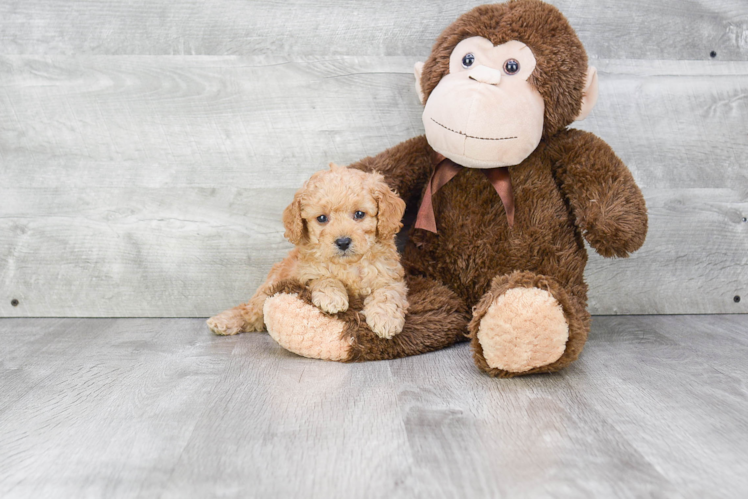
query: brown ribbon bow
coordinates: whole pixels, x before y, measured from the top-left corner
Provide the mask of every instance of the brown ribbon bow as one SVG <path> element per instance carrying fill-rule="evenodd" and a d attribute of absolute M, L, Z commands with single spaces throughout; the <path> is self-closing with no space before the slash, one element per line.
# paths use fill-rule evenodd
<path fill-rule="evenodd" d="M 457 164 L 442 155 L 437 154 L 436 159 L 437 166 L 428 183 L 417 216 L 415 227 L 437 233 L 435 217 L 432 201 L 433 195 L 460 172 L 464 167 Z M 506 166 L 489 169 L 481 169 L 498 194 L 504 206 L 509 227 L 513 227 L 514 217 L 514 201 L 510 175 Z"/>

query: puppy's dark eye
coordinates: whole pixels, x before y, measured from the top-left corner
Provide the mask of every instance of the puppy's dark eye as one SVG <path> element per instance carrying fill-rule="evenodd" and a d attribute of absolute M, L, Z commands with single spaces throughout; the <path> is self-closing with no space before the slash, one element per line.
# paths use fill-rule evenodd
<path fill-rule="evenodd" d="M 316 219 L 319 223 L 323 224 L 329 221 L 326 215 L 321 215 L 316 218 Z"/>
<path fill-rule="evenodd" d="M 519 72 L 520 66 L 518 61 L 514 59 L 510 59 L 504 62 L 504 70 L 506 74 L 511 75 L 515 74 Z"/>
<path fill-rule="evenodd" d="M 467 53 L 462 59 L 462 66 L 467 69 L 468 68 L 472 66 L 475 60 L 475 56 L 471 53 Z"/>
<path fill-rule="evenodd" d="M 364 218 L 366 214 L 362 211 L 355 211 L 353 215 L 354 219 L 355 219 L 359 220 Z"/>

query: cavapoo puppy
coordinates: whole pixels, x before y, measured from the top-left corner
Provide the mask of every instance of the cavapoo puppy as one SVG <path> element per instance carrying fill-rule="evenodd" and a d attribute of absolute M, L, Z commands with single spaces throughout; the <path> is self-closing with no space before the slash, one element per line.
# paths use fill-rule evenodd
<path fill-rule="evenodd" d="M 264 330 L 263 305 L 272 287 L 281 280 L 294 279 L 309 287 L 312 293 L 312 302 L 323 311 L 330 314 L 347 311 L 350 294 L 364 299 L 364 314 L 368 325 L 379 337 L 390 338 L 402 331 L 407 307 L 407 290 L 394 239 L 401 226 L 405 203 L 385 184 L 382 175 L 330 164 L 330 170 L 316 172 L 295 195 L 293 201 L 283 212 L 285 237 L 296 246 L 285 259 L 272 267 L 267 278 L 249 302 L 210 318 L 206 324 L 218 335 L 232 335 L 237 333 Z"/>

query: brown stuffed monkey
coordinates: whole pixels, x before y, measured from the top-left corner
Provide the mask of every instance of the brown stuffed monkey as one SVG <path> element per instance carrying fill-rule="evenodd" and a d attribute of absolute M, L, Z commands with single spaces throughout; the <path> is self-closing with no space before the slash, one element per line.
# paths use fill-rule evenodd
<path fill-rule="evenodd" d="M 625 257 L 642 246 L 648 229 L 645 202 L 629 171 L 607 144 L 593 134 L 567 128 L 574 121 L 585 117 L 597 99 L 597 77 L 579 40 L 563 15 L 554 7 L 537 0 L 516 0 L 506 3 L 480 6 L 461 16 L 439 36 L 426 62 L 415 65 L 416 85 L 423 107 L 424 134 L 351 166 L 368 171 L 379 171 L 404 200 L 418 204 L 418 217 L 402 258 L 407 277 L 410 307 L 403 331 L 390 340 L 378 337 L 368 327 L 354 298 L 347 312 L 328 316 L 312 306 L 303 284 L 285 282 L 264 305 L 266 328 L 280 345 L 303 356 L 344 361 L 381 360 L 424 353 L 470 339 L 477 367 L 493 376 L 507 377 L 521 374 L 556 371 L 574 361 L 583 349 L 590 326 L 584 270 L 587 259 L 583 238 L 604 257 Z"/>

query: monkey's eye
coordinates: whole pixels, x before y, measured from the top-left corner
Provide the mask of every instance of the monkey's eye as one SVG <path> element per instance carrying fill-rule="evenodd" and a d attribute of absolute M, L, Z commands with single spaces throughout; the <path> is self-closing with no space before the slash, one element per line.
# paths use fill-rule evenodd
<path fill-rule="evenodd" d="M 319 223 L 324 224 L 328 222 L 328 217 L 325 215 L 321 215 L 316 218 L 316 219 Z"/>
<path fill-rule="evenodd" d="M 462 66 L 467 69 L 468 68 L 472 66 L 475 60 L 475 56 L 471 53 L 467 53 L 462 59 Z"/>
<path fill-rule="evenodd" d="M 355 211 L 353 215 L 354 219 L 359 220 L 364 218 L 366 214 L 362 211 Z"/>
<path fill-rule="evenodd" d="M 515 74 L 519 72 L 520 66 L 518 61 L 514 59 L 508 59 L 504 64 L 504 70 L 506 74 L 511 75 Z"/>

